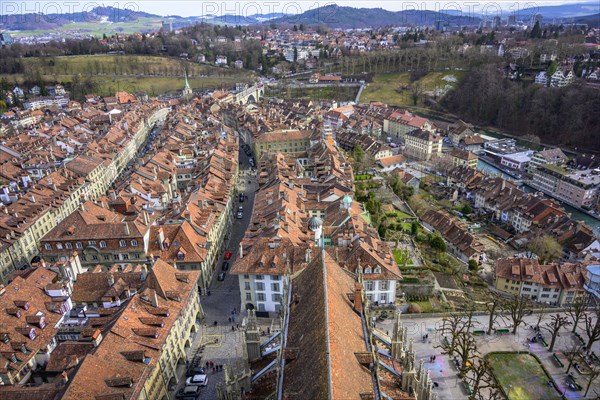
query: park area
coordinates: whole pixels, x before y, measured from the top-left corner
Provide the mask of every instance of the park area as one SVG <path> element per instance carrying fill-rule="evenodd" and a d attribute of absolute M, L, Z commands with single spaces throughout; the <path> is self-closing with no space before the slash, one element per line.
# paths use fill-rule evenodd
<path fill-rule="evenodd" d="M 506 352 L 499 352 L 495 353 L 488 353 L 487 357 L 494 375 L 499 384 L 507 395 L 509 400 L 538 400 L 542 399 L 547 400 L 560 399 L 561 397 L 555 389 L 549 385 L 550 377 L 547 375 L 539 361 L 532 355 L 528 353 Z"/>

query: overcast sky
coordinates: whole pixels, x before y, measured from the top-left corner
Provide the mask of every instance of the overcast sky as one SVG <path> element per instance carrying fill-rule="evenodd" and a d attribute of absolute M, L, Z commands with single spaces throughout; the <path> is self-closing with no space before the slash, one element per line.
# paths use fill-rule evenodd
<path fill-rule="evenodd" d="M 564 0 L 524 1 L 505 0 L 487 1 L 429 1 L 400 1 L 386 0 L 380 1 L 368 0 L 315 1 L 307 0 L 285 1 L 274 0 L 270 1 L 257 1 L 249 0 L 241 1 L 221 0 L 209 1 L 183 0 L 101 1 L 79 1 L 75 0 L 49 1 L 22 1 L 0 0 L 0 12 L 2 16 L 25 13 L 40 12 L 44 14 L 88 11 L 99 5 L 142 11 L 160 15 L 203 16 L 210 14 L 222 15 L 227 14 L 245 15 L 276 13 L 295 14 L 331 4 L 361 8 L 382 8 L 393 11 L 420 9 L 437 10 L 459 10 L 466 14 L 473 13 L 494 15 L 498 13 L 505 15 L 510 12 L 516 11 L 531 7 L 580 3 L 587 3 L 587 1 Z M 591 12 L 597 12 L 597 6 Z"/>

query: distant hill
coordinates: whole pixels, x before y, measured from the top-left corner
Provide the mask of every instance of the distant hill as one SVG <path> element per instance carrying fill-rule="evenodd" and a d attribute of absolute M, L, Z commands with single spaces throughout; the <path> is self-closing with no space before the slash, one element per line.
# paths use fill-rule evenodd
<path fill-rule="evenodd" d="M 600 28 L 600 13 L 597 13 L 597 14 L 582 16 L 571 19 L 573 23 L 582 24 L 586 24 L 590 27 Z"/>
<path fill-rule="evenodd" d="M 474 25 L 479 23 L 480 19 L 476 17 L 468 17 L 453 15 L 455 13 L 441 13 L 427 10 L 423 11 L 418 10 L 402 11 L 396 12 L 385 10 L 381 8 L 359 8 L 345 7 L 334 5 L 329 5 L 307 11 L 301 14 L 295 15 L 289 15 L 284 17 L 273 19 L 268 23 L 279 24 L 295 24 L 314 25 L 323 24 L 335 28 L 361 28 L 376 27 L 392 25 L 432 25 L 439 20 L 447 22 L 452 25 Z"/>
<path fill-rule="evenodd" d="M 525 8 L 516 12 L 510 13 L 511 14 L 516 14 L 518 19 L 526 19 L 534 14 L 541 14 L 544 18 L 549 19 L 557 18 L 557 19 L 577 17 L 580 16 L 585 16 L 600 12 L 600 2 L 590 2 L 588 3 L 580 3 L 568 4 L 553 6 L 545 6 Z"/>

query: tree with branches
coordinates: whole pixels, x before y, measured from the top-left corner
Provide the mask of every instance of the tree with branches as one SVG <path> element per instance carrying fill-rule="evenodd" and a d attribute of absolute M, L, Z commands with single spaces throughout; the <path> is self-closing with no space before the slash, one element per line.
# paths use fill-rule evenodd
<path fill-rule="evenodd" d="M 593 365 L 590 369 L 590 370 L 589 374 L 586 374 L 588 380 L 584 397 L 587 397 L 590 387 L 594 380 L 596 380 L 600 374 L 600 367 L 596 365 Z"/>
<path fill-rule="evenodd" d="M 566 305 L 565 311 L 572 321 L 573 327 L 572 332 L 575 333 L 577 329 L 579 323 L 582 317 L 584 316 L 590 302 L 589 294 L 586 292 L 584 293 L 578 293 L 571 302 Z"/>
<path fill-rule="evenodd" d="M 491 368 L 487 359 L 476 354 L 470 361 L 470 364 L 465 373 L 465 377 L 464 378 L 471 388 L 472 392 L 471 396 L 468 398 L 471 400 L 499 400 L 504 398 L 496 381 L 491 372 Z"/>
<path fill-rule="evenodd" d="M 509 315 L 510 320 L 513 323 L 512 334 L 516 334 L 517 329 L 523 322 L 524 317 L 531 304 L 530 300 L 524 296 L 516 294 L 506 304 L 505 308 Z"/>
<path fill-rule="evenodd" d="M 451 358 L 455 353 L 459 356 L 461 363 L 461 376 L 464 375 L 466 363 L 477 354 L 477 348 L 474 336 L 472 335 L 471 331 L 475 323 L 473 319 L 473 310 L 461 314 L 451 315 L 443 319 L 442 335 L 448 333 L 452 339 L 442 341 L 442 344 L 434 347 L 443 349 Z"/>
<path fill-rule="evenodd" d="M 504 321 L 504 317 L 501 313 L 504 306 L 502 297 L 495 296 L 497 297 L 493 297 L 492 301 L 486 304 L 486 308 L 489 314 L 488 326 L 487 335 L 491 334 L 496 324 L 497 319 L 500 318 Z"/>
<path fill-rule="evenodd" d="M 562 328 L 570 325 L 571 323 L 568 316 L 564 316 L 559 314 L 551 315 L 551 321 L 546 323 L 546 326 L 542 327 L 549 332 L 551 336 L 551 340 L 549 348 L 549 351 L 552 352 L 555 344 L 556 339 L 559 333 Z"/>
<path fill-rule="evenodd" d="M 586 347 L 586 351 L 589 351 L 594 343 L 600 339 L 600 304 L 596 303 L 594 309 L 591 313 L 586 314 L 584 317 L 585 327 L 585 331 L 588 337 L 588 343 Z"/>
<path fill-rule="evenodd" d="M 566 372 L 568 374 L 570 370 L 573 365 L 575 360 L 580 352 L 582 348 L 582 346 L 576 343 L 573 343 L 564 353 L 568 362 L 568 366 Z"/>

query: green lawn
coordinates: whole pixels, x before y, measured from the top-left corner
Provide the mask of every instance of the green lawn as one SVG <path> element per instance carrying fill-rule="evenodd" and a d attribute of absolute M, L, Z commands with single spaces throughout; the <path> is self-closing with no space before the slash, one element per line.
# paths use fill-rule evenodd
<path fill-rule="evenodd" d="M 408 250 L 396 250 L 398 249 L 392 251 L 396 262 L 399 266 L 403 266 L 405 263 L 409 264 L 413 264 Z"/>
<path fill-rule="evenodd" d="M 537 359 L 530 354 L 504 353 L 491 353 L 487 355 L 493 371 L 499 383 L 502 387 L 505 393 L 509 392 L 509 400 L 546 400 L 561 399 L 556 391 L 548 385 L 549 379 Z"/>
<path fill-rule="evenodd" d="M 430 301 L 412 301 L 414 302 L 409 302 L 411 303 L 419 305 L 420 308 L 422 313 L 430 313 L 434 311 L 433 308 L 433 307 Z"/>
<path fill-rule="evenodd" d="M 391 73 L 375 75 L 373 81 L 364 90 L 360 99 L 361 102 L 379 101 L 389 104 L 404 106 L 413 106 L 414 104 L 410 88 L 413 84 L 410 80 L 409 73 Z M 418 81 L 424 91 L 431 92 L 441 89 L 448 85 L 455 86 L 456 84 L 452 79 L 458 80 L 462 77 L 463 71 L 446 71 L 442 72 L 432 72 L 424 76 Z M 409 90 L 396 91 L 400 87 L 405 87 Z M 423 105 L 419 103 L 416 105 Z"/>

